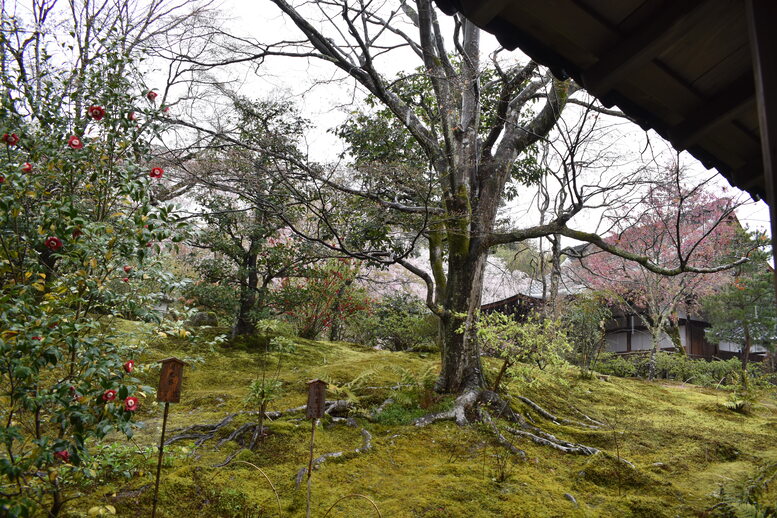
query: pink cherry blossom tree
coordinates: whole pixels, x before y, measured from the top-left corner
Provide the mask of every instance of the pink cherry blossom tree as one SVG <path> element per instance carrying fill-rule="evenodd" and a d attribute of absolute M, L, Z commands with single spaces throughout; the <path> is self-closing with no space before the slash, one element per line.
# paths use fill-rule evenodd
<path fill-rule="evenodd" d="M 683 174 L 676 165 L 671 171 L 663 173 L 648 190 L 639 209 L 613 220 L 613 232 L 604 240 L 604 244 L 648 257 L 653 263 L 671 270 L 685 270 L 689 267 L 714 271 L 710 273 L 687 271 L 672 276 L 662 275 L 649 270 L 640 264 L 606 252 L 598 247 L 590 246 L 581 254 L 580 261 L 574 268 L 585 286 L 606 292 L 611 303 L 637 315 L 650 333 L 652 344 L 649 365 L 649 379 L 654 379 L 656 355 L 667 328 L 677 323 L 677 312 L 681 310 L 688 312 L 698 308 L 702 297 L 711 293 L 717 288 L 730 281 L 730 273 L 723 269 L 715 271 L 715 266 L 730 263 L 732 259 L 747 253 L 738 247 L 736 237 L 739 224 L 733 211 L 741 204 L 735 198 L 714 195 L 703 182 L 690 186 L 684 181 Z M 675 344 L 684 353 L 678 339 Z"/>

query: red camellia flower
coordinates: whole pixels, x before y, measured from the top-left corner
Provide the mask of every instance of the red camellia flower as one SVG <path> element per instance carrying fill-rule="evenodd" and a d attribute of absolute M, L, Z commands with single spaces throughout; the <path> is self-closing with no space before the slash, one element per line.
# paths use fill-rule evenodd
<path fill-rule="evenodd" d="M 126 362 L 123 365 L 124 370 L 128 373 L 130 373 L 134 370 L 134 366 L 135 364 L 134 360 L 130 360 Z"/>
<path fill-rule="evenodd" d="M 104 108 L 100 106 L 95 105 L 88 107 L 87 112 L 94 120 L 99 121 L 105 116 L 106 112 Z"/>
<path fill-rule="evenodd" d="M 59 459 L 63 461 L 64 462 L 68 462 L 70 457 L 69 452 L 66 450 L 60 450 L 62 451 L 57 451 L 53 453 L 54 457 Z"/>
<path fill-rule="evenodd" d="M 125 277 L 121 280 L 126 283 L 130 282 L 129 281 L 129 278 L 127 277 Z"/>
<path fill-rule="evenodd" d="M 2 139 L 4 143 L 9 146 L 13 146 L 17 145 L 20 139 L 17 134 L 14 133 L 10 134 L 5 133 L 7 134 L 3 134 Z"/>
<path fill-rule="evenodd" d="M 127 397 L 124 402 L 124 407 L 125 411 L 127 411 L 132 412 L 136 410 L 138 406 L 138 399 L 135 397 Z"/>
<path fill-rule="evenodd" d="M 21 168 L 22 172 L 26 173 L 30 173 L 33 171 L 33 167 L 31 163 L 27 162 L 25 162 L 22 166 Z"/>
<path fill-rule="evenodd" d="M 157 179 L 162 177 L 164 173 L 163 169 L 159 167 L 156 167 L 152 168 L 149 174 L 150 177 L 153 178 Z"/>
<path fill-rule="evenodd" d="M 48 236 L 44 242 L 46 247 L 53 251 L 59 250 L 63 245 L 62 241 L 58 237 L 52 236 Z"/>
<path fill-rule="evenodd" d="M 111 390 L 107 390 L 103 393 L 102 398 L 105 401 L 111 401 L 115 400 L 117 392 L 116 393 L 116 390 L 109 389 Z"/>
<path fill-rule="evenodd" d="M 78 137 L 74 135 L 73 135 L 69 137 L 68 141 L 68 145 L 73 149 L 81 149 L 83 148 L 83 144 L 82 140 Z"/>
<path fill-rule="evenodd" d="M 149 100 L 153 102 L 157 98 L 158 94 L 154 91 L 152 90 L 147 92 L 146 96 Z"/>
<path fill-rule="evenodd" d="M 125 273 L 130 273 L 132 269 L 132 267 L 128 265 L 125 265 L 123 268 L 123 269 Z"/>
<path fill-rule="evenodd" d="M 41 341 L 42 339 L 42 337 L 38 336 L 34 336 L 33 335 L 32 340 Z"/>
<path fill-rule="evenodd" d="M 131 121 L 133 121 L 137 120 L 137 114 L 133 111 L 127 113 L 127 119 Z"/>

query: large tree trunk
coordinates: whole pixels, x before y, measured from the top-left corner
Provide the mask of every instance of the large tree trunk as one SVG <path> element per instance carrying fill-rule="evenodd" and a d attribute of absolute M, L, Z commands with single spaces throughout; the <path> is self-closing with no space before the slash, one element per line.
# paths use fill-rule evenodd
<path fill-rule="evenodd" d="M 245 255 L 243 267 L 244 274 L 240 286 L 240 298 L 235 323 L 232 330 L 232 339 L 238 336 L 254 334 L 256 330 L 255 325 L 251 314 L 256 305 L 256 296 L 258 284 L 257 263 L 257 254 L 250 252 Z"/>
<path fill-rule="evenodd" d="M 437 387 L 438 391 L 450 393 L 461 393 L 467 389 L 482 388 L 485 384 L 480 358 L 480 349 L 476 336 L 475 321 L 481 301 L 485 255 L 480 254 L 472 259 L 467 251 L 464 258 L 458 257 L 452 253 L 449 262 L 449 270 L 444 305 L 446 312 L 440 319 L 440 331 L 444 347 L 442 353 L 442 368 Z"/>

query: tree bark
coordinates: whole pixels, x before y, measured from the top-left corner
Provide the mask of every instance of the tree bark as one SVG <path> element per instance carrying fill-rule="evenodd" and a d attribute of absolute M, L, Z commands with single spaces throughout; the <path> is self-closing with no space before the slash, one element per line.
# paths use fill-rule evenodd
<path fill-rule="evenodd" d="M 654 381 L 656 374 L 656 358 L 660 343 L 662 329 L 659 325 L 659 327 L 652 327 L 651 329 L 652 345 L 650 357 L 648 365 L 648 381 Z"/>
<path fill-rule="evenodd" d="M 232 330 L 232 338 L 239 336 L 254 334 L 256 332 L 255 323 L 251 315 L 256 305 L 256 296 L 258 284 L 257 261 L 257 254 L 251 250 L 245 255 L 243 265 L 244 275 L 240 285 L 240 298 L 235 323 Z"/>
<path fill-rule="evenodd" d="M 450 256 L 445 305 L 446 311 L 440 319 L 441 338 L 445 345 L 442 355 L 442 367 L 437 386 L 438 391 L 449 393 L 460 393 L 468 389 L 484 388 L 485 384 L 480 358 L 480 348 L 475 335 L 475 328 L 477 311 L 480 307 L 485 259 L 485 254 L 479 254 L 474 258 L 461 259 L 460 255 L 469 256 L 468 250 L 465 254 L 454 254 L 453 249 Z"/>

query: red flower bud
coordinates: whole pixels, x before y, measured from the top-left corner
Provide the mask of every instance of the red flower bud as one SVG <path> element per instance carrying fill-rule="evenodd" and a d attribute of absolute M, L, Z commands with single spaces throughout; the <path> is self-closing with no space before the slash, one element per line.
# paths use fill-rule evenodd
<path fill-rule="evenodd" d="M 150 101 L 154 102 L 158 95 L 155 91 L 151 90 L 147 92 L 146 96 Z"/>
<path fill-rule="evenodd" d="M 130 282 L 129 281 L 129 278 L 127 277 L 125 277 L 121 280 L 126 283 Z"/>
<path fill-rule="evenodd" d="M 33 167 L 31 163 L 27 162 L 25 162 L 22 166 L 21 168 L 22 172 L 26 173 L 30 173 L 33 171 Z"/>
<path fill-rule="evenodd" d="M 128 265 L 125 265 L 123 268 L 124 272 L 126 273 L 130 273 L 132 271 L 132 267 Z"/>
<path fill-rule="evenodd" d="M 135 364 L 134 360 L 129 360 L 123 364 L 123 368 L 127 373 L 131 373 L 134 369 Z"/>
<path fill-rule="evenodd" d="M 68 146 L 72 148 L 77 150 L 82 149 L 84 145 L 82 141 L 79 137 L 73 135 L 69 137 L 68 142 Z"/>

